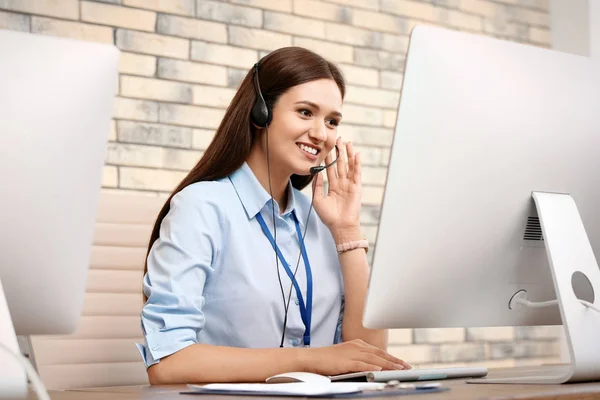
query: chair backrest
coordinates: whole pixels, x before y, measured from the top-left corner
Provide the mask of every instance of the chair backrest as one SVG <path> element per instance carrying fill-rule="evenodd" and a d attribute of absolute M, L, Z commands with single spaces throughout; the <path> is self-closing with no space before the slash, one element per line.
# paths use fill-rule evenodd
<path fill-rule="evenodd" d="M 142 278 L 146 248 L 153 223 L 165 200 L 163 197 L 115 192 L 102 192 L 100 199 L 82 316 L 75 334 L 63 336 L 32 336 L 31 343 L 39 374 L 48 389 L 61 389 L 144 384 L 148 383 L 145 367 L 134 343 L 143 341 L 140 325 L 140 315 L 142 304 Z"/>

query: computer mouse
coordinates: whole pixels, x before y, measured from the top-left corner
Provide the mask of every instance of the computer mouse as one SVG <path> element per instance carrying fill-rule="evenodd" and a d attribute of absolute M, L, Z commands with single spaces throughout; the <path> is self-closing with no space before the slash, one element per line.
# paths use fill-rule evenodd
<path fill-rule="evenodd" d="M 266 379 L 266 383 L 286 383 L 301 382 L 313 384 L 326 384 L 331 383 L 331 379 L 329 377 L 313 373 L 305 372 L 288 372 L 272 376 Z"/>

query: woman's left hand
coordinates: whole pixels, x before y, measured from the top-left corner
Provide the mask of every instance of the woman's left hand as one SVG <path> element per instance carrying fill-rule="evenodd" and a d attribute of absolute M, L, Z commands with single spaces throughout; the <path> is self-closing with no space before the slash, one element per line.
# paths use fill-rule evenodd
<path fill-rule="evenodd" d="M 326 169 L 328 180 L 328 191 L 325 195 L 323 185 L 324 179 L 322 173 L 317 174 L 314 198 L 314 206 L 315 210 L 323 222 L 329 229 L 336 240 L 356 240 L 360 238 L 360 223 L 360 214 L 362 191 L 360 153 L 355 153 L 351 142 L 345 143 L 338 137 L 337 144 L 340 153 L 339 158 L 335 165 Z M 330 152 L 324 161 L 328 164 L 333 161 L 333 157 Z"/>

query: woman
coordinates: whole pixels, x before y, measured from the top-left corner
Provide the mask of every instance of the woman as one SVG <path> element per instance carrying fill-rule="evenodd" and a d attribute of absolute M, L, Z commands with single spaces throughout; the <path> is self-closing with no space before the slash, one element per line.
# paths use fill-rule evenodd
<path fill-rule="evenodd" d="M 150 239 L 143 285 L 146 300 L 141 318 L 145 344 L 138 347 L 148 368 L 149 381 L 153 384 L 204 382 L 260 382 L 275 374 L 292 371 L 306 371 L 329 375 L 359 371 L 410 368 L 409 364 L 386 353 L 387 331 L 365 329 L 361 323 L 368 278 L 368 265 L 359 225 L 361 190 L 360 157 L 349 143 L 345 144 L 337 136 L 345 87 L 342 75 L 336 66 L 306 49 L 290 47 L 277 50 L 264 57 L 245 77 L 203 157 L 176 189 L 159 214 Z M 311 174 L 311 168 L 334 161 L 331 153 L 336 144 L 340 154 L 337 163 L 325 171 Z M 299 191 L 314 180 L 314 204 Z M 325 196 L 323 188 L 323 172 L 328 174 L 329 190 Z"/>

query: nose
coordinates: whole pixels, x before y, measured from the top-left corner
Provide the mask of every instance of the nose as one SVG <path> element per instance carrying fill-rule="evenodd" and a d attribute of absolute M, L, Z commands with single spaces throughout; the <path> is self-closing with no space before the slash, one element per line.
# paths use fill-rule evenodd
<path fill-rule="evenodd" d="M 309 137 L 320 142 L 325 142 L 327 138 L 326 126 L 324 121 L 320 121 L 316 120 L 315 125 L 309 131 Z"/>

